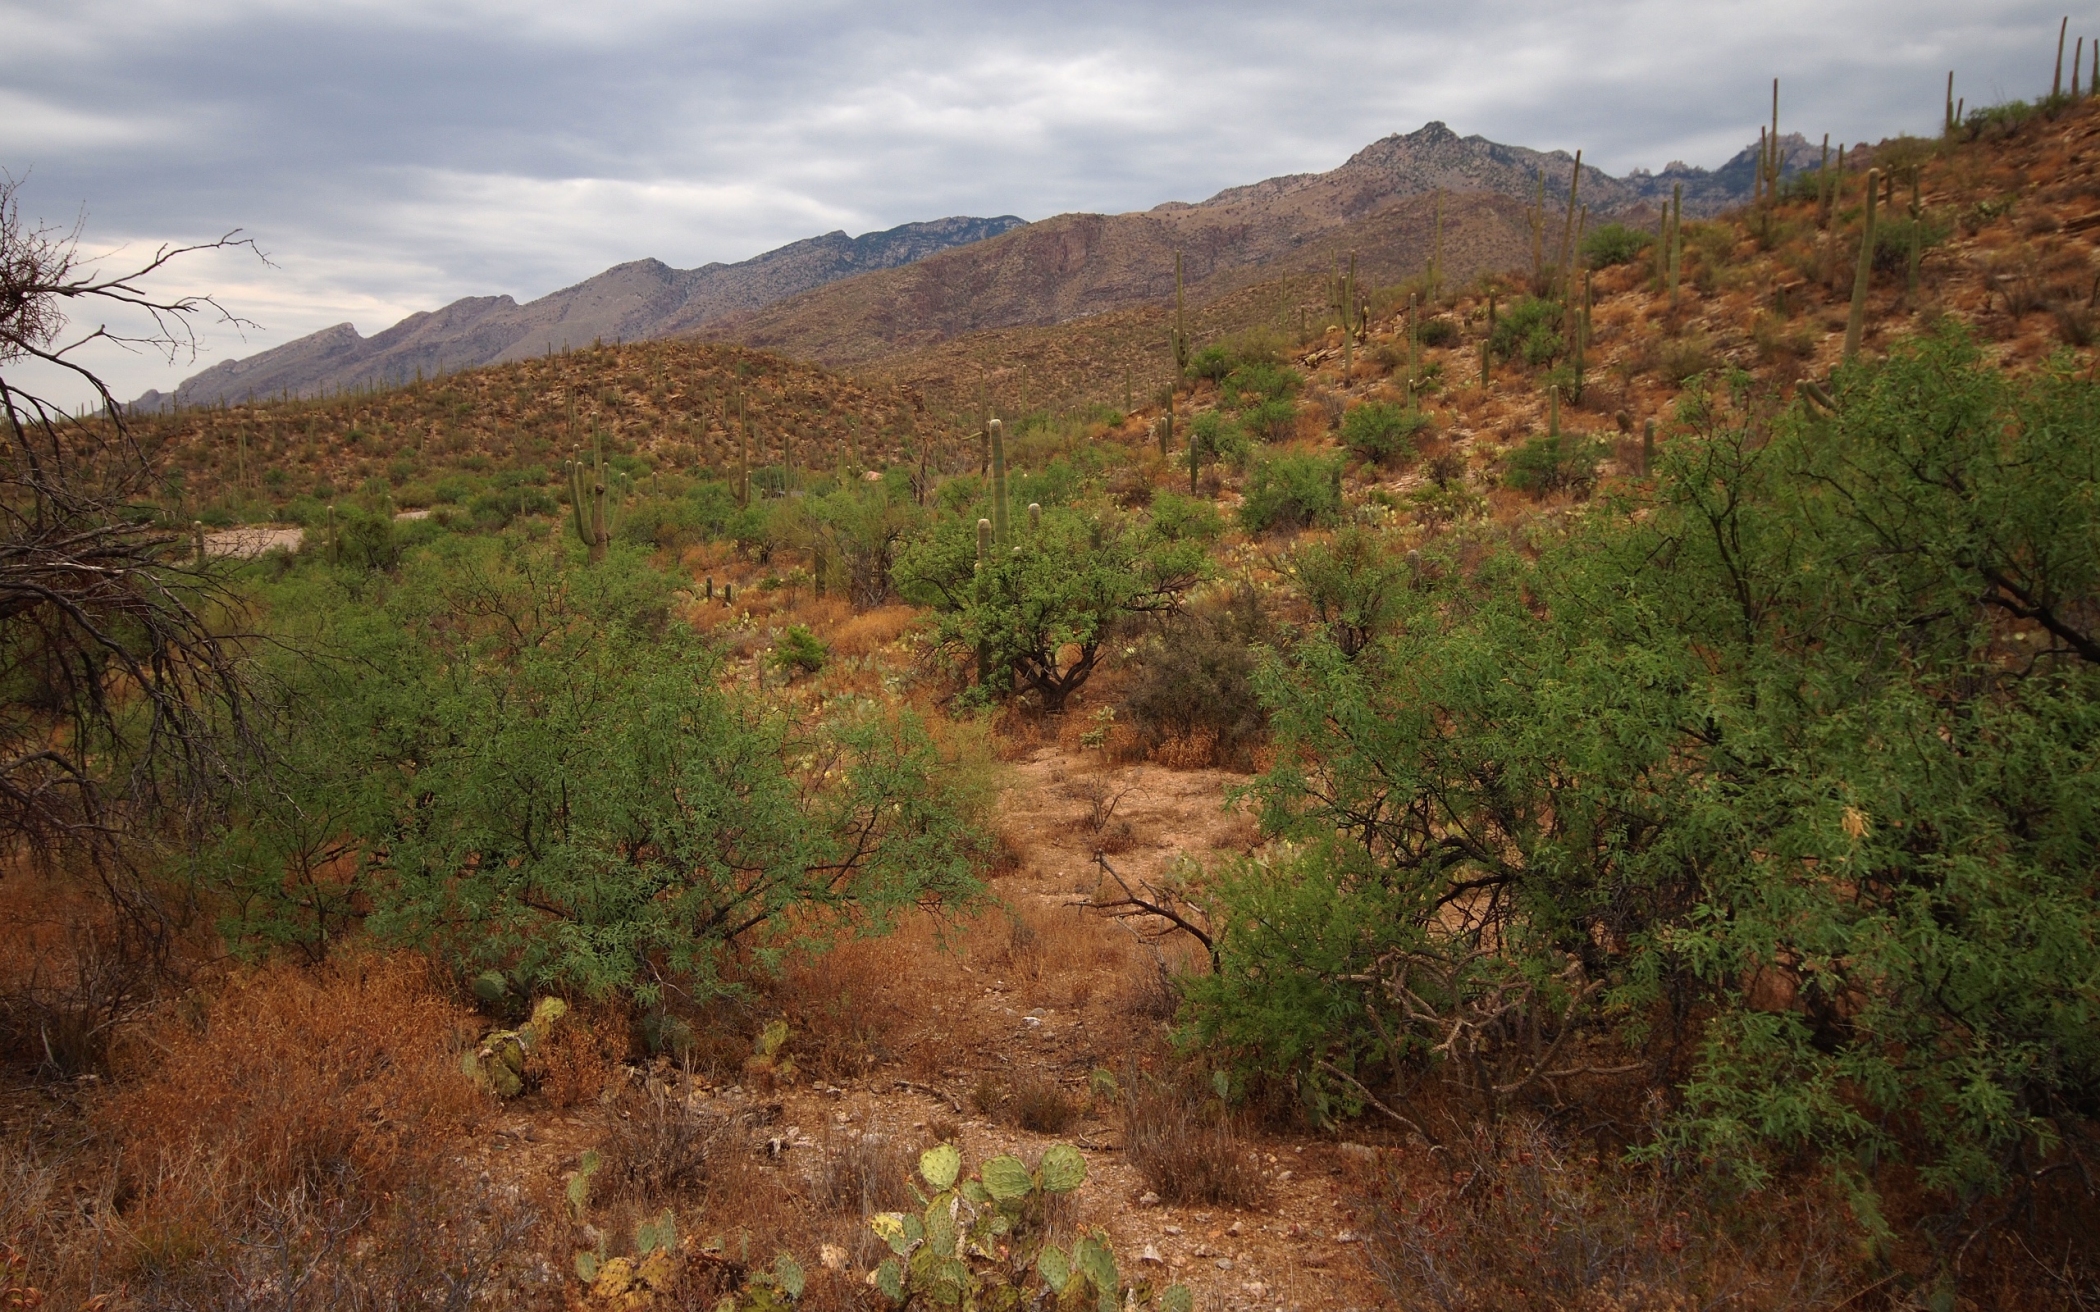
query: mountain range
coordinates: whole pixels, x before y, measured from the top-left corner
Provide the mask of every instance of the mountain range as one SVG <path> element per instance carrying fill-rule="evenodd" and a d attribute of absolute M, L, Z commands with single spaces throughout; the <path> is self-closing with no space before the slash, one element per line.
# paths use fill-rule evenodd
<path fill-rule="evenodd" d="M 1433 121 L 1415 132 L 1382 137 L 1328 172 L 1285 175 L 1225 190 L 1200 203 L 1172 202 L 1126 214 L 1068 213 L 1029 224 L 1016 217 L 939 219 L 848 238 L 842 231 L 800 241 L 740 262 L 679 271 L 652 259 L 621 264 L 585 281 L 521 305 L 508 296 L 466 298 L 364 338 L 347 322 L 241 360 L 224 361 L 184 381 L 172 397 L 150 391 L 133 405 L 148 410 L 385 384 L 607 340 L 635 340 L 691 334 L 770 348 L 836 365 L 870 363 L 977 331 L 1057 323 L 1172 298 L 1177 253 L 1192 300 L 1203 302 L 1277 273 L 1315 275 L 1368 245 L 1367 278 L 1389 280 L 1420 269 L 1441 237 L 1446 273 L 1459 278 L 1520 263 L 1527 243 L 1518 202 L 1537 204 L 1542 182 L 1551 230 L 1563 213 L 1574 157 L 1461 136 Z M 1714 214 L 1750 199 L 1757 152 L 1752 146 L 1713 171 L 1681 164 L 1616 177 L 1584 164 L 1577 202 L 1595 219 L 1649 222 L 1679 186 L 1689 215 Z M 1815 166 L 1817 151 L 1798 133 L 1781 139 L 1786 171 Z"/>

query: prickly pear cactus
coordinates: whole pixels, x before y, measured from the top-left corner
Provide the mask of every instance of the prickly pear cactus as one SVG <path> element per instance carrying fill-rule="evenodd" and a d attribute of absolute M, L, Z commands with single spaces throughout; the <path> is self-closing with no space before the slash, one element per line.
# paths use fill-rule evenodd
<path fill-rule="evenodd" d="M 485 1036 L 479 1044 L 462 1054 L 461 1071 L 482 1088 L 503 1099 L 515 1098 L 525 1090 L 525 1059 L 532 1049 L 544 1040 L 568 1009 L 562 999 L 547 997 L 537 1003 L 529 1021 L 514 1030 L 496 1030 Z"/>
<path fill-rule="evenodd" d="M 933 1191 L 923 1213 L 889 1212 L 871 1217 L 871 1228 L 893 1253 L 867 1275 L 867 1283 L 901 1308 L 968 1307 L 1000 1309 L 1054 1305 L 1063 1312 L 1153 1307 L 1164 1312 L 1193 1312 L 1190 1291 L 1178 1284 L 1156 1292 L 1148 1285 L 1123 1285 L 1105 1231 L 1083 1233 L 1069 1253 L 1045 1242 L 1044 1205 L 1051 1195 L 1072 1192 L 1085 1182 L 1087 1164 L 1071 1145 L 1052 1145 L 1033 1168 L 1009 1153 L 985 1161 L 976 1178 L 962 1177 L 960 1152 L 946 1143 L 921 1154 L 920 1175 Z"/>

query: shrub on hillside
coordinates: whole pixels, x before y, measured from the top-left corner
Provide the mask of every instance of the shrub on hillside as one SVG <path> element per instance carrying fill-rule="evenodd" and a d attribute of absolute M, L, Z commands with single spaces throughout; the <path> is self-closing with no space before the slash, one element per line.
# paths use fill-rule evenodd
<path fill-rule="evenodd" d="M 1597 227 L 1586 234 L 1581 244 L 1581 253 L 1588 267 L 1596 269 L 1631 263 L 1655 242 L 1655 234 L 1617 222 L 1610 222 Z"/>
<path fill-rule="evenodd" d="M 1526 297 L 1513 304 L 1502 314 L 1490 336 L 1490 352 L 1501 361 L 1520 361 L 1533 367 L 1547 367 L 1558 361 L 1567 349 L 1561 330 L 1565 312 L 1558 302 L 1536 297 Z"/>
<path fill-rule="evenodd" d="M 1266 442 L 1273 443 L 1287 441 L 1296 434 L 1298 413 L 1296 405 L 1289 399 L 1275 398 L 1262 401 L 1250 407 L 1243 413 L 1242 422 L 1246 429 Z"/>
<path fill-rule="evenodd" d="M 1136 672 L 1124 694 L 1122 719 L 1133 726 L 1148 752 L 1155 752 L 1172 742 L 1208 741 L 1213 757 L 1202 764 L 1244 764 L 1266 733 L 1266 717 L 1252 685 L 1256 662 L 1253 648 L 1227 627 L 1192 618 L 1140 645 Z"/>
<path fill-rule="evenodd" d="M 1458 324 L 1448 316 L 1437 316 L 1421 324 L 1420 331 L 1421 342 L 1425 347 L 1442 348 L 1455 345 L 1461 336 Z"/>
<path fill-rule="evenodd" d="M 1293 531 L 1333 521 L 1340 514 L 1342 465 L 1340 459 L 1309 454 L 1288 453 L 1276 455 L 1257 464 L 1247 478 L 1239 511 L 1240 524 L 1247 532 Z"/>
<path fill-rule="evenodd" d="M 1556 435 L 1535 435 L 1510 455 L 1506 484 L 1540 498 L 1561 491 L 1584 492 L 1594 484 L 1598 465 L 1604 453 L 1601 445 L 1586 437 L 1564 432 Z"/>
<path fill-rule="evenodd" d="M 1380 401 L 1367 401 L 1345 412 L 1340 431 L 1342 444 L 1359 458 L 1381 464 L 1412 452 L 1411 440 L 1429 424 L 1428 416 L 1418 410 Z"/>

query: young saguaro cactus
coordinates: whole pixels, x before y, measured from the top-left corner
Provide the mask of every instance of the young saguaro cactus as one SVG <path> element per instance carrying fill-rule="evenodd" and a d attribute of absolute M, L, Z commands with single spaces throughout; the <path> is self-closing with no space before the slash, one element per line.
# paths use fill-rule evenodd
<path fill-rule="evenodd" d="M 1858 267 L 1855 275 L 1842 357 L 1849 362 L 1857 353 L 1863 333 L 1867 295 L 1872 273 L 1875 238 L 1876 206 L 1881 178 L 1880 169 L 1870 169 L 1867 177 L 1866 200 Z"/>
<path fill-rule="evenodd" d="M 572 458 L 569 469 L 571 486 L 573 524 L 579 538 L 588 548 L 588 561 L 595 565 L 606 557 L 612 532 L 615 507 L 608 494 L 608 477 L 603 456 L 601 439 L 594 435 L 592 460 L 587 472 L 581 458 Z"/>

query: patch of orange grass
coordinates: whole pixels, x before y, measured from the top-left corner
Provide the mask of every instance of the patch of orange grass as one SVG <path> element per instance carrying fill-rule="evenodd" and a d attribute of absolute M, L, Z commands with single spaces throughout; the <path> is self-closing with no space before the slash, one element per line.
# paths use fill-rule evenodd
<path fill-rule="evenodd" d="M 921 614 L 918 608 L 895 603 L 854 615 L 837 625 L 829 636 L 834 649 L 839 655 L 866 655 L 897 640 L 917 621 Z"/>
<path fill-rule="evenodd" d="M 140 1198 L 133 1218 L 186 1227 L 209 1226 L 298 1187 L 325 1188 L 347 1176 L 369 1190 L 426 1178 L 488 1110 L 487 1100 L 460 1071 L 457 1053 L 474 1028 L 469 1014 L 442 992 L 428 964 L 416 957 L 363 955 L 311 970 L 275 965 L 226 987 L 210 1004 L 198 1030 L 173 1021 L 125 1056 L 127 1086 L 96 1112 L 100 1130 L 118 1145 L 129 1186 Z"/>

